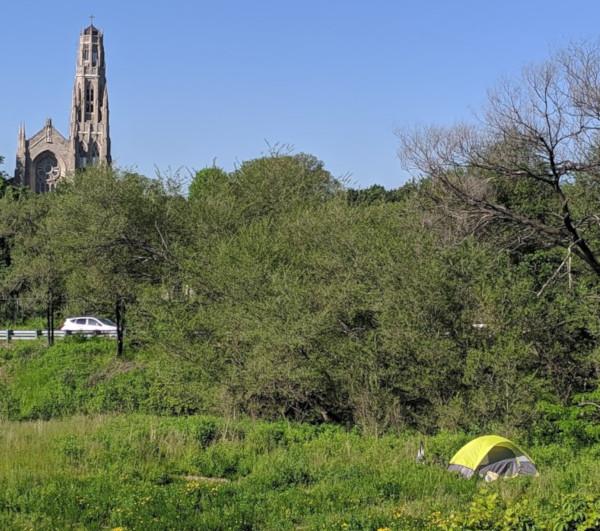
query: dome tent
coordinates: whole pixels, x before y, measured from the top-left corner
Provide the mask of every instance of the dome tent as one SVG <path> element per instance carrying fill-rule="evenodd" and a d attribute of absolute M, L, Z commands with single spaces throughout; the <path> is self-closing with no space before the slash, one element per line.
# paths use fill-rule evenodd
<path fill-rule="evenodd" d="M 465 477 L 470 478 L 476 473 L 487 480 L 492 480 L 501 477 L 513 477 L 519 475 L 539 475 L 532 460 L 518 447 L 508 439 L 495 435 L 485 435 L 477 438 L 464 445 L 454 456 L 450 461 L 448 470 L 457 471 Z"/>

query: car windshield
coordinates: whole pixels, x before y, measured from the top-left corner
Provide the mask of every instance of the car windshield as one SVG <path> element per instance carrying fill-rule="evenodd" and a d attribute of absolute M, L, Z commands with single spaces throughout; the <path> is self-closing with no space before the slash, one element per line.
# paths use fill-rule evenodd
<path fill-rule="evenodd" d="M 112 321 L 108 319 L 99 319 L 102 324 L 110 326 L 116 326 L 116 324 Z"/>

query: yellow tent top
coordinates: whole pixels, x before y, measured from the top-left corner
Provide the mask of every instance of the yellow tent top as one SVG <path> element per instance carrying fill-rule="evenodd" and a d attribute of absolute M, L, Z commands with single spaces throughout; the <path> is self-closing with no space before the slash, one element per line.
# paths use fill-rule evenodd
<path fill-rule="evenodd" d="M 495 435 L 487 435 L 476 438 L 465 445 L 453 456 L 449 464 L 461 465 L 472 470 L 476 469 L 492 448 L 500 446 L 512 450 L 515 455 L 523 455 L 528 457 L 522 450 L 509 440 L 503 437 Z"/>

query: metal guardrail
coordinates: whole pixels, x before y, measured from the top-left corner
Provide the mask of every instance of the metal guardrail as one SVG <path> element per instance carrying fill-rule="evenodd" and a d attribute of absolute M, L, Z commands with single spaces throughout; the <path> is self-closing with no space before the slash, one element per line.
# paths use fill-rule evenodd
<path fill-rule="evenodd" d="M 8 341 L 35 340 L 49 337 L 48 336 L 48 330 L 0 330 L 0 341 Z M 105 337 L 111 339 L 117 339 L 117 332 L 107 331 L 70 331 L 54 330 L 53 333 L 54 339 L 63 339 L 69 336 L 98 337 Z"/>
<path fill-rule="evenodd" d="M 34 331 L 13 330 L 8 332 L 8 337 L 9 341 L 12 340 L 31 340 L 38 339 L 39 336 L 38 331 L 34 330 Z"/>

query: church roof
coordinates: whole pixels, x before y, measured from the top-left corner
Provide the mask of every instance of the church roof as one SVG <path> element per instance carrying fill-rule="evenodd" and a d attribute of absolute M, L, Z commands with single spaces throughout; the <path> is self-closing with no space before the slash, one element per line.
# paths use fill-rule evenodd
<path fill-rule="evenodd" d="M 95 35 L 99 34 L 99 29 L 97 28 L 92 24 L 91 24 L 83 30 L 83 34 L 86 35 Z"/>
<path fill-rule="evenodd" d="M 45 126 L 28 139 L 28 141 L 33 148 L 33 145 L 46 138 L 49 128 L 50 130 L 49 132 L 52 137 L 57 137 L 58 142 L 67 142 L 67 139 L 53 126 L 52 121 L 48 119 Z"/>

